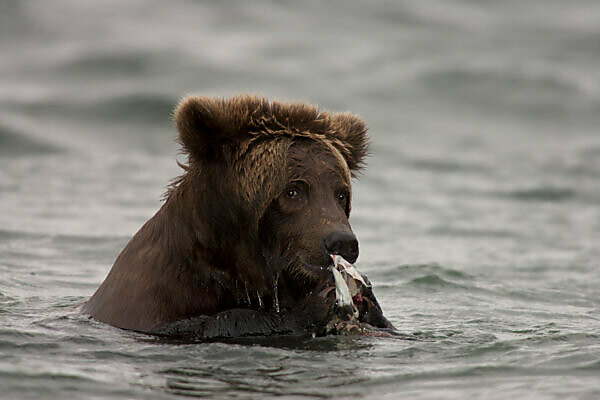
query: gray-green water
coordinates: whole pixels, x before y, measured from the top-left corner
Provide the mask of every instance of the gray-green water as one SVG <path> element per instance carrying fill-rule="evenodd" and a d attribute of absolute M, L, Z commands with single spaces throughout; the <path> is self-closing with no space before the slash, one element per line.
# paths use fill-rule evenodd
<path fill-rule="evenodd" d="M 596 0 L 480 1 L 456 0 L 388 2 L 335 1 L 331 2 L 52 1 L 0 0 L 0 398 L 175 398 L 184 395 L 213 398 L 382 398 L 591 399 L 600 397 L 600 5 Z M 170 112 L 180 96 L 189 93 L 226 95 L 252 91 L 283 99 L 306 100 L 336 111 L 349 110 L 361 114 L 371 126 L 372 154 L 369 168 L 356 184 L 352 223 L 362 245 L 358 266 L 369 276 L 386 314 L 399 330 L 415 340 L 334 337 L 199 344 L 167 343 L 91 321 L 76 310 L 95 290 L 129 237 L 160 207 L 159 199 L 169 179 L 179 174 Z"/>

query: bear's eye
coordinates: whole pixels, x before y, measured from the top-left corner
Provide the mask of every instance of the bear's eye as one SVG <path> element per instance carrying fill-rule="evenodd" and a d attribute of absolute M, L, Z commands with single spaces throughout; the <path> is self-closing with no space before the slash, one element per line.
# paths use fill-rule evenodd
<path fill-rule="evenodd" d="M 286 199 L 293 200 L 295 201 L 304 199 L 309 190 L 307 183 L 303 181 L 298 180 L 290 182 L 286 188 L 283 192 L 282 196 Z"/>
<path fill-rule="evenodd" d="M 345 191 L 340 191 L 336 193 L 336 199 L 341 203 L 345 202 L 346 201 L 348 197 L 348 193 Z"/>
<path fill-rule="evenodd" d="M 285 193 L 286 197 L 292 199 L 297 198 L 299 193 L 297 189 L 295 188 L 289 188 L 285 190 Z"/>

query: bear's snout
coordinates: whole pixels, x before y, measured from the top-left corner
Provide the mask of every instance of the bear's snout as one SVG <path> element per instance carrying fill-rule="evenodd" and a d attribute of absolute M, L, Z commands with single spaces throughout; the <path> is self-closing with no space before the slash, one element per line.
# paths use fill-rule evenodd
<path fill-rule="evenodd" d="M 348 231 L 335 231 L 326 235 L 323 241 L 326 251 L 330 254 L 340 255 L 350 263 L 354 263 L 358 257 L 359 253 L 359 248 L 358 241 L 353 233 Z"/>

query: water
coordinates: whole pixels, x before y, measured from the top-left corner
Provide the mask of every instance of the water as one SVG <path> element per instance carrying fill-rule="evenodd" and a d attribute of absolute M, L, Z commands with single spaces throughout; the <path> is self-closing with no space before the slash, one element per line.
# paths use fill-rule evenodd
<path fill-rule="evenodd" d="M 600 397 L 600 135 L 600 4 L 594 0 L 477 2 L 464 0 L 385 2 L 211 2 L 103 1 L 0 1 L 0 386 L 3 398 L 170 398 L 189 396 L 213 398 L 383 398 L 590 399 Z M 179 174 L 171 111 L 181 95 L 194 92 L 217 96 L 253 91 L 277 98 L 311 101 L 329 109 L 359 112 L 371 126 L 372 152 L 368 169 L 355 185 L 352 223 L 362 246 L 357 266 L 368 275 L 386 315 L 407 339 L 333 337 L 191 344 L 163 341 L 93 322 L 78 313 L 78 306 L 94 292 L 128 238 L 160 207 L 160 197 L 169 179 Z"/>

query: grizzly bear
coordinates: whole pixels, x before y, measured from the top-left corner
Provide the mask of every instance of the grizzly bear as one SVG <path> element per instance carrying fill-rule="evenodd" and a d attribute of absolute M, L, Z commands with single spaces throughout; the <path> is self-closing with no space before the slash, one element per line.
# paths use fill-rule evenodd
<path fill-rule="evenodd" d="M 317 334 L 336 333 L 331 321 L 345 321 L 336 310 L 331 270 L 332 254 L 339 254 L 352 264 L 358 256 L 358 242 L 348 223 L 351 207 L 351 179 L 362 167 L 367 151 L 367 129 L 362 119 L 348 113 L 329 113 L 304 103 L 271 102 L 264 98 L 244 95 L 226 99 L 190 96 L 182 100 L 175 110 L 174 118 L 187 163 L 181 165 L 184 172 L 168 189 L 163 206 L 132 238 L 117 258 L 108 276 L 83 308 L 93 318 L 120 328 L 165 335 L 184 335 L 204 338 L 283 334 Z M 368 327 L 391 328 L 370 288 L 363 285 L 356 300 L 360 314 L 358 323 Z"/>

